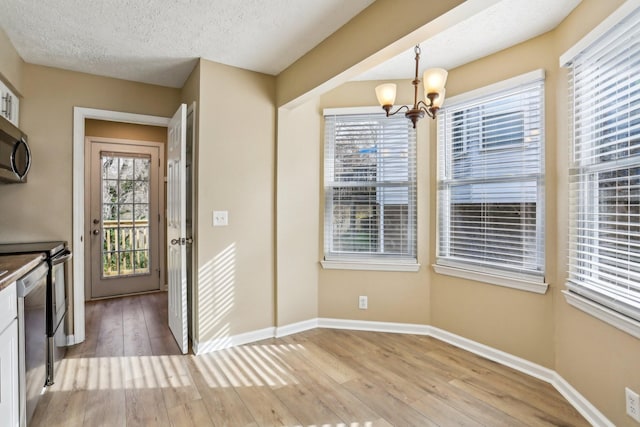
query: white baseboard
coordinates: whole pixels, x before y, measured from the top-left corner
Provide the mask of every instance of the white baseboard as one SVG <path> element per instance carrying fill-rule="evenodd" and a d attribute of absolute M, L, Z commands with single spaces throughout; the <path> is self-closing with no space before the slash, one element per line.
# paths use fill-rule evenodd
<path fill-rule="evenodd" d="M 73 335 L 68 335 L 66 336 L 66 340 L 67 346 L 71 346 L 76 344 L 75 336 L 72 334 Z"/>
<path fill-rule="evenodd" d="M 432 326 L 430 335 L 435 338 L 488 359 L 509 367 L 546 382 L 551 383 L 556 373 L 552 370 L 527 360 L 463 337 Z"/>
<path fill-rule="evenodd" d="M 594 406 L 562 377 L 556 372 L 554 372 L 554 379 L 550 382 L 559 393 L 564 396 L 571 405 L 590 423 L 594 426 L 615 427 L 615 425 L 611 422 Z"/>
<path fill-rule="evenodd" d="M 275 328 L 275 337 L 278 338 L 302 332 L 313 329 L 318 328 L 318 319 L 312 319 L 304 321 L 295 323 Z"/>
<path fill-rule="evenodd" d="M 272 338 L 275 336 L 275 328 L 273 327 L 263 329 L 240 334 L 231 336 L 218 338 L 209 341 L 199 342 L 193 339 L 192 346 L 193 352 L 197 355 L 211 352 L 228 348 L 251 343 L 262 340 Z"/>
<path fill-rule="evenodd" d="M 267 328 L 260 330 L 200 343 L 194 340 L 193 345 L 193 350 L 196 355 L 275 337 L 281 337 L 317 328 L 339 329 L 408 334 L 429 336 L 450 344 L 544 381 L 550 384 L 590 423 L 594 426 L 616 427 L 602 413 L 555 371 L 511 354 L 429 325 L 339 319 L 325 318 L 317 318 L 275 328 Z"/>
<path fill-rule="evenodd" d="M 318 321 L 319 327 L 333 329 L 342 329 L 366 331 L 409 334 L 420 335 L 430 335 L 430 327 L 426 325 L 413 324 L 370 321 L 347 320 L 343 319 L 320 318 Z"/>

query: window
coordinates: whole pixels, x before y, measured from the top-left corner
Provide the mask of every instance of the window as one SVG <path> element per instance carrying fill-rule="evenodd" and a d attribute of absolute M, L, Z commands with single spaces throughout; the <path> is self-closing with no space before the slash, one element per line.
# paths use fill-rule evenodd
<path fill-rule="evenodd" d="M 488 107 L 484 109 L 482 119 L 482 148 L 486 150 L 491 149 L 498 149 L 514 147 L 516 148 L 520 145 L 524 143 L 524 114 L 522 110 L 509 111 L 509 105 L 501 105 L 498 103 L 494 108 L 495 111 L 491 111 Z M 504 110 L 506 106 L 507 111 Z"/>
<path fill-rule="evenodd" d="M 570 108 L 572 119 L 572 151 L 570 169 L 570 233 L 568 302 L 580 307 L 596 307 L 599 313 L 592 313 L 599 317 L 617 318 L 623 324 L 636 322 L 636 336 L 640 337 L 640 246 L 640 77 L 640 28 L 637 24 L 640 17 L 639 9 L 629 13 L 578 53 L 564 63 L 569 67 Z M 578 297 L 583 306 L 576 303 Z"/>
<path fill-rule="evenodd" d="M 439 236 L 436 271 L 454 274 L 452 268 L 480 274 L 475 279 L 511 286 L 503 281 L 494 282 L 490 277 L 497 276 L 535 284 L 521 288 L 544 293 L 544 261 L 543 120 L 544 72 L 540 70 L 474 92 L 449 99 L 438 118 L 438 206 Z"/>
<path fill-rule="evenodd" d="M 376 108 L 376 113 L 339 109 L 325 111 L 325 230 L 324 235 L 325 261 L 379 262 L 388 263 L 416 262 L 416 136 L 410 122 L 403 115 L 388 118 Z"/>

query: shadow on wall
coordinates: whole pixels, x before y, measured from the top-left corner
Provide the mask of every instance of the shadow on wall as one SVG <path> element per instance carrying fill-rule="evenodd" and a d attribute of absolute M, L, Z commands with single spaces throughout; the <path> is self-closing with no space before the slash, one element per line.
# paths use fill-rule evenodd
<path fill-rule="evenodd" d="M 235 276 L 236 266 L 236 246 L 235 241 L 199 269 L 198 289 L 199 336 L 201 343 L 198 352 L 207 352 L 229 347 L 231 344 L 229 316 L 234 305 Z M 207 337 L 203 341 L 202 337 Z"/>

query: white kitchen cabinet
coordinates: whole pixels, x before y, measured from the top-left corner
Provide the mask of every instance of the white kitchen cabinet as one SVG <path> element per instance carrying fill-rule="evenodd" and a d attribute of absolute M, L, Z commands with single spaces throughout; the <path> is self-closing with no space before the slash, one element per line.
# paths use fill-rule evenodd
<path fill-rule="evenodd" d="M 17 127 L 19 127 L 19 99 L 11 89 L 0 80 L 0 115 L 6 118 Z"/>
<path fill-rule="evenodd" d="M 14 427 L 20 426 L 19 415 L 19 380 L 18 373 L 19 369 L 18 362 L 18 325 L 17 318 L 15 314 L 15 307 L 11 311 L 14 313 L 10 319 L 3 310 L 4 315 L 0 319 L 0 419 L 3 425 Z M 14 282 L 6 288 L 0 291 L 0 305 L 3 306 L 12 302 L 13 307 L 17 306 L 16 291 L 16 286 Z"/>

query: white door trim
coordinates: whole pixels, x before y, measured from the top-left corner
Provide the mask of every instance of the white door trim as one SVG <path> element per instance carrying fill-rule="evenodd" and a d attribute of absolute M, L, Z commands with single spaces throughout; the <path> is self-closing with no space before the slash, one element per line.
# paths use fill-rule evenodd
<path fill-rule="evenodd" d="M 73 205 L 72 209 L 73 219 L 73 238 L 72 249 L 74 253 L 73 262 L 73 287 L 74 335 L 68 340 L 68 344 L 76 344 L 85 341 L 85 317 L 84 302 L 85 298 L 84 279 L 84 257 L 85 253 L 84 240 L 84 210 L 85 204 L 84 189 L 85 183 L 84 160 L 85 119 L 91 119 L 167 127 L 171 118 L 81 107 L 74 107 L 73 124 Z"/>

